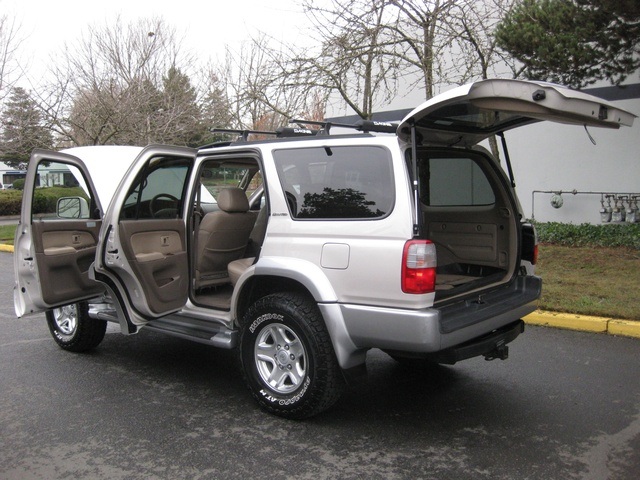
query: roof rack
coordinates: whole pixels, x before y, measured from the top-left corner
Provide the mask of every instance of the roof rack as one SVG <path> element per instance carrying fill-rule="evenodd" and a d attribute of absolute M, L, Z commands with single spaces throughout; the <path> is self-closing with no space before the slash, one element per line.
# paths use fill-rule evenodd
<path fill-rule="evenodd" d="M 301 125 L 318 125 L 322 127 L 321 131 L 323 135 L 329 135 L 331 127 L 351 128 L 362 132 L 389 133 L 395 133 L 398 127 L 397 123 L 368 120 L 360 120 L 353 124 L 347 124 L 332 122 L 312 121 L 296 119 L 292 119 L 288 123 L 295 123 Z"/>
<path fill-rule="evenodd" d="M 272 135 L 278 138 L 308 136 L 312 136 L 317 135 L 319 131 L 306 128 L 296 127 L 281 127 L 273 131 L 266 131 L 246 129 L 234 129 L 214 128 L 210 130 L 213 133 L 222 133 L 239 134 L 238 142 L 247 142 L 249 134 Z"/>
<path fill-rule="evenodd" d="M 245 129 L 237 129 L 215 128 L 209 129 L 213 133 L 218 133 L 237 134 L 238 138 L 235 142 L 247 142 L 249 135 L 253 134 L 264 135 L 271 135 L 277 138 L 302 137 L 330 135 L 330 129 L 333 127 L 349 128 L 366 133 L 370 132 L 381 133 L 395 133 L 399 125 L 395 123 L 366 120 L 360 120 L 353 124 L 295 119 L 290 119 L 289 123 L 299 125 L 295 127 L 280 127 L 274 131 L 268 131 Z M 321 126 L 321 129 L 317 130 L 304 127 L 304 125 L 316 125 Z"/>

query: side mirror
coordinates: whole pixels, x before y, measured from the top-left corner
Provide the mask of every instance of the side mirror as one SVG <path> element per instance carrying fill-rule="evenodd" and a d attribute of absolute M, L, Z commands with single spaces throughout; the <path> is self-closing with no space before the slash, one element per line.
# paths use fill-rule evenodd
<path fill-rule="evenodd" d="M 89 218 L 89 206 L 87 200 L 81 197 L 62 197 L 57 200 L 56 214 L 59 218 L 72 219 Z"/>

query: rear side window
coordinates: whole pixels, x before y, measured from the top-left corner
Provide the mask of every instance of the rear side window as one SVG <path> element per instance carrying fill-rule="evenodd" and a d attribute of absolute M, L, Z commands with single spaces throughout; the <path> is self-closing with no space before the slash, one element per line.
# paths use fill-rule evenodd
<path fill-rule="evenodd" d="M 390 153 L 386 148 L 371 146 L 352 146 L 348 147 L 322 147 L 278 150 L 274 152 L 275 163 L 292 217 L 298 219 L 372 219 L 384 217 L 392 210 L 395 196 Z"/>
<path fill-rule="evenodd" d="M 191 165 L 191 159 L 168 157 L 154 157 L 147 164 L 131 187 L 129 191 L 120 215 L 120 219 L 137 219 L 180 218 L 182 214 L 183 199 L 186 186 L 186 182 Z"/>
<path fill-rule="evenodd" d="M 465 157 L 432 157 L 430 158 L 422 158 L 419 162 L 419 174 L 421 181 L 421 199 L 423 204 L 430 206 L 472 206 L 493 205 L 496 200 L 492 186 L 483 170 L 474 159 Z"/>

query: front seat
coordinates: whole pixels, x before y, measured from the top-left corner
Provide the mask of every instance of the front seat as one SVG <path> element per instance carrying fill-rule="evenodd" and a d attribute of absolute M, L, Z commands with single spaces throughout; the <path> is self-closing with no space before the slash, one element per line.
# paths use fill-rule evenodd
<path fill-rule="evenodd" d="M 228 188 L 220 191 L 217 200 L 218 206 L 220 210 L 206 214 L 202 219 L 198 230 L 195 287 L 199 288 L 224 284 L 230 282 L 227 269 L 228 263 L 239 258 L 243 255 L 256 219 L 256 215 L 249 211 L 249 204 L 245 192 L 239 188 Z"/>

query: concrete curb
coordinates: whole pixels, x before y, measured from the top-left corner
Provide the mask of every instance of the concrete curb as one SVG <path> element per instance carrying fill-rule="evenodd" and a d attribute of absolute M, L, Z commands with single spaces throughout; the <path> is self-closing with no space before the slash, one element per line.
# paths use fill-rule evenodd
<path fill-rule="evenodd" d="M 640 321 L 622 320 L 616 319 L 564 313 L 550 312 L 539 310 L 523 318 L 526 324 L 533 325 L 575 330 L 579 331 L 617 335 L 640 338 Z M 9 252 L 14 253 L 14 245 L 0 244 L 0 251 Z"/>
<path fill-rule="evenodd" d="M 624 320 L 583 315 L 552 312 L 538 310 L 524 318 L 525 323 L 532 325 L 545 326 L 566 329 L 597 333 L 602 333 L 640 338 L 640 321 Z"/>

